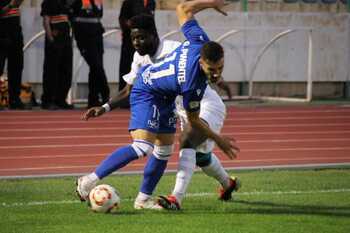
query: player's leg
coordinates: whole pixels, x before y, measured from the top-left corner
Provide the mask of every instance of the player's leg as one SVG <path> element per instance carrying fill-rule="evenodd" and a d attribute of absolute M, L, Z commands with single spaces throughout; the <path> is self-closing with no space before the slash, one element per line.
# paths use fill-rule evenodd
<path fill-rule="evenodd" d="M 197 154 L 196 156 L 197 166 L 199 166 L 205 174 L 217 180 L 221 185 L 219 193 L 219 199 L 224 200 L 231 199 L 231 193 L 238 190 L 239 186 L 239 180 L 235 177 L 230 177 L 223 167 L 221 163 L 214 153 L 212 153 L 215 146 L 215 142 L 207 138 L 202 144 L 197 147 Z M 216 133 L 220 133 L 223 126 L 226 115 L 226 108 L 224 104 L 221 99 L 215 91 L 209 88 L 205 92 L 205 97 L 201 103 L 200 118 L 207 123 L 210 128 Z"/>
<path fill-rule="evenodd" d="M 176 197 L 176 198 L 180 205 L 181 203 L 191 179 L 196 165 L 196 147 L 202 143 L 206 138 L 202 134 L 198 134 L 193 128 L 185 127 L 181 134 L 180 143 L 178 170 L 176 177 L 176 181 L 175 186 L 173 190 L 172 195 Z"/>
<path fill-rule="evenodd" d="M 119 148 L 113 152 L 104 160 L 100 164 L 95 170 L 95 171 L 85 176 L 79 178 L 77 182 L 77 193 L 81 200 L 83 201 L 87 199 L 89 193 L 94 186 L 96 186 L 97 182 L 107 176 L 125 166 L 132 161 L 145 156 L 152 154 L 153 148 L 153 143 L 155 139 L 156 135 L 155 134 L 142 129 L 131 131 L 131 135 L 133 139 L 133 143 Z"/>
<path fill-rule="evenodd" d="M 120 148 L 115 151 L 110 155 L 98 166 L 94 172 L 78 179 L 77 184 L 77 193 L 81 200 L 86 200 L 90 191 L 96 184 L 98 180 L 102 179 L 117 170 L 123 167 L 132 161 L 139 158 L 152 154 L 157 133 L 158 132 L 159 118 L 154 114 L 153 105 L 148 102 L 142 102 L 138 101 L 144 96 L 138 95 L 134 96 L 132 92 L 131 99 L 131 117 L 129 125 L 130 133 L 133 139 L 133 143 Z"/>
<path fill-rule="evenodd" d="M 168 160 L 171 155 L 173 151 L 174 145 L 173 146 L 174 138 L 174 134 L 162 134 L 156 141 L 152 155 L 149 156 L 148 160 L 144 169 L 143 180 L 141 185 L 140 190 L 135 200 L 134 205 L 134 209 L 159 209 L 157 205 L 156 206 L 152 199 L 152 195 L 167 166 Z"/>
<path fill-rule="evenodd" d="M 233 190 L 238 189 L 238 180 L 236 185 L 235 178 L 231 178 L 224 169 L 215 154 L 212 159 L 211 152 L 214 147 L 214 142 L 204 137 L 193 129 L 187 127 L 187 119 L 185 113 L 179 107 L 178 110 L 181 122 L 181 127 L 183 131 L 181 139 L 184 149 L 180 151 L 179 167 L 178 170 L 175 187 L 171 195 L 167 197 L 160 197 L 160 203 L 164 208 L 171 209 L 179 209 L 182 201 L 195 168 L 196 160 L 206 174 L 218 180 L 222 186 L 219 199 L 225 200 L 229 198 Z M 203 100 L 201 102 L 200 118 L 209 125 L 210 128 L 219 133 L 223 125 L 226 114 L 226 108 L 221 99 L 215 91 L 208 87 L 206 90 Z M 189 149 L 195 147 L 198 152 L 202 149 L 202 153 L 197 153 L 193 150 Z M 177 101 L 178 103 L 182 101 Z"/>
<path fill-rule="evenodd" d="M 177 98 L 176 102 L 177 112 L 180 119 L 182 133 L 180 139 L 180 146 L 178 167 L 178 171 L 176 177 L 175 185 L 171 195 L 167 196 L 159 196 L 158 203 L 166 209 L 173 209 L 175 210 L 180 209 L 180 205 L 192 177 L 195 168 L 196 162 L 196 152 L 195 148 L 204 141 L 206 138 L 201 135 L 198 135 L 186 124 L 187 120 L 185 112 L 181 106 L 182 100 Z"/>
<path fill-rule="evenodd" d="M 196 157 L 197 162 L 197 166 L 199 166 L 205 174 L 217 180 L 221 185 L 220 189 L 219 190 L 219 199 L 224 201 L 229 200 L 232 198 L 232 192 L 237 191 L 240 187 L 240 183 L 238 178 L 236 177 L 230 177 L 215 154 L 211 152 L 207 153 L 197 152 Z"/>
<path fill-rule="evenodd" d="M 176 126 L 176 117 L 174 113 L 174 105 L 167 105 L 165 106 L 160 106 L 159 112 L 160 124 L 159 128 L 159 132 L 155 141 L 155 145 L 154 150 L 151 156 L 150 155 L 144 170 L 144 175 L 142 183 L 138 195 L 135 200 L 134 207 L 136 209 L 159 209 L 159 205 L 155 205 L 151 197 L 156 187 L 166 168 L 168 160 L 171 155 L 173 151 Z"/>
<path fill-rule="evenodd" d="M 179 210 L 183 199 L 195 169 L 196 163 L 196 148 L 205 138 L 187 125 L 185 125 L 184 129 L 180 138 L 180 146 L 178 167 L 177 172 L 175 185 L 171 195 L 167 196 L 159 196 L 158 201 L 159 205 L 166 209 L 175 210 Z"/>

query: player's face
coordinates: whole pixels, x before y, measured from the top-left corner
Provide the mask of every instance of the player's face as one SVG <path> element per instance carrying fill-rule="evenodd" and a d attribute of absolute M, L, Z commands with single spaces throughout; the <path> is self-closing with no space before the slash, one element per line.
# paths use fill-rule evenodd
<path fill-rule="evenodd" d="M 221 75 L 223 71 L 224 65 L 224 58 L 221 58 L 220 60 L 216 62 L 212 62 L 202 58 L 199 61 L 202 69 L 205 74 L 210 82 L 215 83 L 221 78 Z"/>
<path fill-rule="evenodd" d="M 142 56 L 146 55 L 147 54 L 151 54 L 154 49 L 155 45 L 155 37 L 153 34 L 146 31 L 142 29 L 132 29 L 131 32 L 131 38 L 133 46 L 138 53 Z"/>

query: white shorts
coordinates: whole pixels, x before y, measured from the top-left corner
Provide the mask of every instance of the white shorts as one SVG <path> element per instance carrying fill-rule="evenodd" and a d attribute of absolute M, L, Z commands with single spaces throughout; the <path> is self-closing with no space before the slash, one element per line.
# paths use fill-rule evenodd
<path fill-rule="evenodd" d="M 222 100 L 215 90 L 214 90 L 209 86 L 207 86 L 203 97 L 200 103 L 201 104 L 199 117 L 205 121 L 213 131 L 219 134 L 223 126 L 224 121 L 226 116 L 226 107 Z M 176 100 L 176 105 L 177 113 L 180 119 L 181 129 L 183 131 L 184 125 L 188 123 L 186 112 L 183 107 L 182 101 L 182 97 L 178 96 Z M 215 143 L 212 139 L 208 139 L 196 148 L 197 151 L 203 153 L 208 153 L 212 151 L 215 147 Z"/>

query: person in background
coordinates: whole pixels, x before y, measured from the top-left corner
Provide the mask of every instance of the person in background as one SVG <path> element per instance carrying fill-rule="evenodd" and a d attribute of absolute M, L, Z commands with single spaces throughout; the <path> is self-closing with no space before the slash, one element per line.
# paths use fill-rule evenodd
<path fill-rule="evenodd" d="M 71 9 L 70 7 L 73 33 L 77 43 L 78 49 L 88 65 L 90 69 L 88 81 L 89 92 L 88 97 L 88 108 L 101 105 L 101 101 L 104 103 L 109 100 L 110 91 L 108 86 L 107 79 L 103 65 L 103 56 L 104 50 L 103 37 L 104 29 L 101 20 L 103 13 L 103 5 L 102 0 L 74 0 L 71 4 Z"/>
<path fill-rule="evenodd" d="M 154 17 L 154 13 L 156 5 L 155 0 L 124 0 L 121 7 L 119 15 L 119 23 L 122 33 L 122 39 L 120 55 L 119 72 L 119 91 L 123 90 L 127 83 L 124 81 L 123 76 L 129 73 L 131 68 L 133 57 L 135 50 L 132 44 L 130 35 L 129 20 L 134 16 L 144 14 L 148 14 Z M 121 107 L 129 107 L 129 100 L 127 97 L 121 105 Z"/>
<path fill-rule="evenodd" d="M 5 61 L 7 59 L 8 90 L 9 94 L 9 109 L 25 109 L 25 105 L 21 102 L 20 96 L 22 76 L 23 66 L 23 37 L 22 30 L 20 22 L 20 11 L 19 7 L 24 0 L 2 0 L 0 3 L 0 75 L 2 75 L 4 67 Z"/>
<path fill-rule="evenodd" d="M 70 33 L 70 25 L 68 19 L 69 8 L 68 10 L 67 0 L 43 0 L 41 7 L 41 15 L 43 18 L 43 26 L 45 30 L 45 52 L 43 70 L 43 91 L 41 108 L 52 110 L 57 109 L 73 109 L 73 105 L 69 105 L 66 101 L 67 94 L 71 86 L 72 76 L 72 60 L 73 54 L 72 45 L 72 41 Z"/>

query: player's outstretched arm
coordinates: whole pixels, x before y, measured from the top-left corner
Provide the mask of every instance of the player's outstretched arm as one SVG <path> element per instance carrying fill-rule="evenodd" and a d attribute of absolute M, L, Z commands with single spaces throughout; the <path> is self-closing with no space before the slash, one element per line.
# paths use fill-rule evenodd
<path fill-rule="evenodd" d="M 124 88 L 115 96 L 111 98 L 111 99 L 108 103 L 111 109 L 112 110 L 120 106 L 122 102 L 126 101 L 124 100 L 128 98 L 132 88 L 132 85 L 128 84 L 126 84 Z"/>
<path fill-rule="evenodd" d="M 89 119 L 94 117 L 98 117 L 102 115 L 108 111 L 115 109 L 115 108 L 119 107 L 122 102 L 129 96 L 132 86 L 128 84 L 116 95 L 117 96 L 112 97 L 108 103 L 108 110 L 105 107 L 101 106 L 97 107 L 93 107 L 89 109 L 83 114 L 82 119 L 87 121 Z"/>
<path fill-rule="evenodd" d="M 89 108 L 86 112 L 83 113 L 83 114 L 81 118 L 81 119 L 86 121 L 90 119 L 91 118 L 98 117 L 102 115 L 106 112 L 106 109 L 104 107 L 100 106 L 96 107 Z"/>
<path fill-rule="evenodd" d="M 239 153 L 239 148 L 234 144 L 234 140 L 227 138 L 222 137 L 210 129 L 199 117 L 199 113 L 198 111 L 196 112 L 187 112 L 187 115 L 190 126 L 194 128 L 200 132 L 207 137 L 210 138 L 215 141 L 215 142 L 222 151 L 231 159 L 232 159 L 236 158 L 238 151 Z"/>
<path fill-rule="evenodd" d="M 225 15 L 227 14 L 221 8 L 228 4 L 223 0 L 194 0 L 192 1 L 186 1 L 179 4 L 178 4 L 176 9 L 179 25 L 181 26 L 186 22 L 194 17 L 195 14 L 205 9 L 209 8 L 213 8 L 219 12 Z"/>

